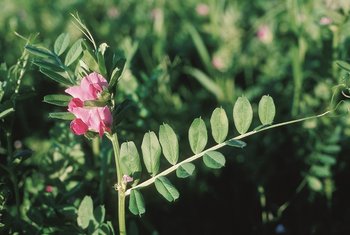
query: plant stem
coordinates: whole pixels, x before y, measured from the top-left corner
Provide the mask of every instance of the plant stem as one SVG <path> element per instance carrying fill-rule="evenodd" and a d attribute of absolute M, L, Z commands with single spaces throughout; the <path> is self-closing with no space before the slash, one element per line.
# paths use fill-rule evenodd
<path fill-rule="evenodd" d="M 112 136 L 108 135 L 107 136 L 111 141 L 112 142 L 115 160 L 117 178 L 118 198 L 118 215 L 119 231 L 120 235 L 126 235 L 125 211 L 125 187 L 123 187 L 122 178 L 121 166 L 119 154 L 119 144 L 118 137 L 116 133 L 115 132 Z"/>
<path fill-rule="evenodd" d="M 203 152 L 196 154 L 182 161 L 163 171 L 151 178 L 138 185 L 135 186 L 129 189 L 125 192 L 125 196 L 126 196 L 130 195 L 131 191 L 132 190 L 145 187 L 150 185 L 154 183 L 156 179 L 162 176 L 168 175 L 170 173 L 174 171 L 181 165 L 188 162 L 191 162 L 201 157 L 207 153 L 207 152 L 219 149 L 226 145 L 228 145 L 231 140 L 238 140 L 255 134 L 261 132 L 274 128 L 291 124 L 301 122 L 308 120 L 322 117 L 332 112 L 334 110 L 329 110 L 319 115 L 317 115 L 303 118 L 295 120 L 279 123 L 261 128 L 261 129 L 251 131 L 246 133 L 230 139 L 222 143 L 216 145 L 203 151 Z"/>

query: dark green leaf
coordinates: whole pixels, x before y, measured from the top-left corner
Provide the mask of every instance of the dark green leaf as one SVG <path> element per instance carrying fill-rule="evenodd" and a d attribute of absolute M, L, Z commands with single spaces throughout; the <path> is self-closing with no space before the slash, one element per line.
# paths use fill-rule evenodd
<path fill-rule="evenodd" d="M 225 158 L 222 153 L 215 151 L 209 151 L 203 156 L 203 160 L 206 166 L 210 168 L 217 169 L 218 169 L 224 166 L 226 161 L 225 162 Z"/>
<path fill-rule="evenodd" d="M 67 48 L 69 45 L 70 39 L 69 34 L 65 33 L 63 33 L 59 35 L 54 44 L 54 51 L 57 55 L 61 55 Z"/>
<path fill-rule="evenodd" d="M 195 165 L 191 163 L 187 162 L 189 163 L 184 163 L 179 166 L 179 168 L 177 168 L 176 173 L 177 177 L 180 178 L 186 178 L 192 175 L 195 169 Z"/>
<path fill-rule="evenodd" d="M 65 65 L 68 66 L 72 64 L 72 63 L 78 59 L 82 52 L 83 51 L 81 43 L 82 43 L 82 39 L 79 39 L 74 43 L 67 53 L 65 60 Z"/>
<path fill-rule="evenodd" d="M 178 191 L 165 176 L 159 176 L 155 181 L 155 186 L 157 190 L 164 198 L 170 202 L 175 201 L 178 197 L 179 199 L 179 193 Z"/>
<path fill-rule="evenodd" d="M 94 211 L 94 217 L 96 221 L 98 224 L 102 224 L 104 222 L 105 216 L 105 207 L 102 205 L 98 206 Z"/>
<path fill-rule="evenodd" d="M 48 57 L 55 58 L 55 55 L 50 51 L 45 48 L 40 48 L 30 45 L 26 45 L 25 48 L 27 50 L 32 54 L 39 57 L 48 58 Z"/>
<path fill-rule="evenodd" d="M 261 99 L 259 103 L 258 110 L 259 119 L 263 125 L 271 124 L 273 121 L 276 111 L 274 102 L 271 96 L 264 95 Z"/>
<path fill-rule="evenodd" d="M 114 88 L 118 81 L 124 69 L 125 63 L 126 63 L 126 59 L 124 58 L 119 58 L 116 62 L 116 64 L 112 72 L 111 76 L 111 80 L 109 82 L 109 89 L 114 89 Z"/>
<path fill-rule="evenodd" d="M 56 72 L 64 72 L 65 70 L 60 65 L 46 61 L 38 59 L 37 59 L 33 61 L 33 64 L 37 65 L 40 68 L 42 68 Z"/>
<path fill-rule="evenodd" d="M 145 209 L 144 200 L 142 194 L 137 190 L 131 190 L 130 195 L 129 203 L 129 207 L 130 213 L 131 211 L 134 215 L 138 215 L 140 216 L 145 213 Z"/>
<path fill-rule="evenodd" d="M 317 177 L 329 177 L 331 175 L 330 168 L 327 166 L 323 166 L 313 165 L 310 170 L 311 173 Z"/>
<path fill-rule="evenodd" d="M 200 118 L 196 118 L 192 123 L 190 127 L 188 136 L 190 144 L 192 151 L 196 154 L 200 153 L 205 147 L 207 143 L 208 136 L 207 135 L 207 130 L 204 121 Z"/>
<path fill-rule="evenodd" d="M 246 143 L 240 140 L 231 139 L 231 140 L 226 141 L 227 145 L 232 147 L 243 148 L 247 145 Z"/>
<path fill-rule="evenodd" d="M 72 97 L 67 95 L 59 94 L 55 94 L 51 95 L 46 95 L 44 98 L 44 102 L 55 105 L 60 106 L 68 106 L 69 101 L 73 98 Z"/>
<path fill-rule="evenodd" d="M 56 112 L 52 113 L 49 113 L 49 117 L 52 118 L 64 120 L 71 120 L 75 119 L 75 117 L 72 113 L 68 112 Z"/>
<path fill-rule="evenodd" d="M 41 72 L 53 80 L 65 86 L 69 86 L 68 87 L 73 85 L 75 84 L 73 84 L 67 79 L 58 73 L 54 72 L 44 68 L 40 68 L 40 72 Z"/>
<path fill-rule="evenodd" d="M 172 128 L 167 124 L 164 124 L 160 126 L 159 135 L 159 140 L 162 147 L 163 153 L 166 159 L 173 165 L 175 165 L 178 159 L 179 153 L 179 149 L 177 136 L 176 135 Z"/>
<path fill-rule="evenodd" d="M 210 123 L 211 125 L 212 135 L 214 139 L 217 143 L 221 143 L 226 139 L 228 132 L 229 125 L 228 123 L 228 119 L 225 110 L 222 108 L 216 108 L 213 112 L 211 116 Z"/>
<path fill-rule="evenodd" d="M 160 163 L 161 147 L 159 143 L 158 139 L 155 133 L 153 132 L 149 132 L 144 135 L 144 136 L 141 147 L 142 151 L 143 158 L 147 171 L 153 176 L 154 176 L 158 173 Z"/>
<path fill-rule="evenodd" d="M 93 218 L 93 202 L 91 197 L 89 196 L 85 196 L 80 205 L 78 209 L 78 213 L 77 222 L 79 226 L 83 229 L 85 229 L 88 227 L 90 220 L 94 219 Z"/>
<path fill-rule="evenodd" d="M 234 123 L 237 130 L 240 134 L 242 134 L 246 133 L 250 126 L 252 121 L 253 115 L 253 111 L 251 105 L 249 101 L 246 97 L 243 96 L 238 98 L 234 106 L 233 113 Z"/>

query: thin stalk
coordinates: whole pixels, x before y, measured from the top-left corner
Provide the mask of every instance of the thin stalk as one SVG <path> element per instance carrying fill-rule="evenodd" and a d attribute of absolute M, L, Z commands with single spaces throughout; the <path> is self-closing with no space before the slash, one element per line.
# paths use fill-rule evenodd
<path fill-rule="evenodd" d="M 156 179 L 162 176 L 168 175 L 170 173 L 174 171 L 181 165 L 188 162 L 191 162 L 199 158 L 200 158 L 208 152 L 222 148 L 224 146 L 229 145 L 229 142 L 233 140 L 239 140 L 244 138 L 255 134 L 261 132 L 274 128 L 287 125 L 305 121 L 308 120 L 322 117 L 332 112 L 334 110 L 330 110 L 321 114 L 290 121 L 280 123 L 261 128 L 261 129 L 251 131 L 246 133 L 230 139 L 222 143 L 216 145 L 203 151 L 203 152 L 196 154 L 182 161 L 163 171 L 149 179 L 140 184 L 133 187 L 127 190 L 126 189 L 125 196 L 126 196 L 130 195 L 131 191 L 132 190 L 142 188 L 150 185 L 154 183 Z"/>
<path fill-rule="evenodd" d="M 119 148 L 119 144 L 118 137 L 116 133 L 115 132 L 112 136 L 108 135 L 107 135 L 110 140 L 111 140 L 113 147 L 116 169 L 117 178 L 118 198 L 118 215 L 119 231 L 120 235 L 126 235 L 125 211 L 125 187 L 123 187 L 122 176 L 120 159 Z"/>

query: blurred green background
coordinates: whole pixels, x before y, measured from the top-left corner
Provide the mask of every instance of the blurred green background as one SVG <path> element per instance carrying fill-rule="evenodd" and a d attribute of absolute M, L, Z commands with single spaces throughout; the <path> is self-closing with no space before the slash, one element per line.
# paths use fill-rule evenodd
<path fill-rule="evenodd" d="M 274 98 L 277 109 L 275 123 L 323 112 L 329 107 L 334 86 L 349 77 L 349 73 L 341 70 L 336 66 L 335 60 L 348 60 L 350 48 L 350 0 L 257 0 L 253 1 L 227 0 L 200 0 L 177 1 L 153 0 L 89 0 L 56 1 L 42 0 L 0 0 L 0 57 L 1 67 L 0 80 L 3 85 L 23 52 L 26 41 L 17 34 L 27 37 L 39 32 L 33 43 L 51 48 L 55 40 L 62 32 L 68 32 L 73 40 L 83 36 L 74 25 L 70 13 L 78 13 L 99 43 L 105 42 L 112 48 L 123 50 L 127 59 L 126 70 L 119 84 L 119 100 L 130 99 L 134 105 L 119 127 L 121 141 L 134 140 L 139 147 L 144 133 L 149 130 L 157 131 L 160 124 L 167 122 L 177 131 L 180 142 L 182 159 L 191 155 L 187 139 L 188 128 L 194 118 L 201 116 L 208 123 L 213 108 L 222 106 L 232 118 L 232 106 L 237 98 L 243 94 L 253 103 L 255 112 L 261 95 L 268 94 Z M 127 220 L 130 234 L 350 234 L 350 203 L 349 116 L 343 116 L 314 120 L 269 131 L 246 139 L 248 146 L 244 149 L 223 149 L 227 160 L 226 167 L 219 170 L 208 170 L 198 161 L 195 175 L 186 180 L 170 178 L 182 195 L 175 203 L 169 204 L 158 194 L 153 186 L 143 190 L 147 213 L 139 218 L 128 213 Z M 110 153 L 110 146 L 104 138 L 100 145 L 101 155 L 96 155 L 90 142 L 69 132 L 69 123 L 50 120 L 47 113 L 63 110 L 41 102 L 45 94 L 62 93 L 64 88 L 49 80 L 28 59 L 20 90 L 26 97 L 15 102 L 15 112 L 2 121 L 0 136 L 0 172 L 0 234 L 77 234 L 75 210 L 84 195 L 91 195 L 97 205 L 105 204 L 107 218 L 116 226 L 116 193 L 113 188 L 115 181 L 114 163 Z M 9 149 L 25 158 L 18 160 L 6 157 Z M 230 137 L 236 135 L 231 117 Z M 107 176 L 107 182 L 100 182 L 103 175 Z M 101 156 L 107 158 L 107 165 L 103 164 Z M 164 160 L 162 170 L 168 166 Z M 6 133 L 12 133 L 9 141 Z M 255 117 L 255 127 L 259 123 Z"/>

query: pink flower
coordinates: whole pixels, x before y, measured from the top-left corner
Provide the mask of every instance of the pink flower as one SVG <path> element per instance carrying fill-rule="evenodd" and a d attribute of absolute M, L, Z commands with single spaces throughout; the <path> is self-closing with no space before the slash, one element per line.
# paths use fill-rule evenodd
<path fill-rule="evenodd" d="M 258 29 L 258 30 L 256 34 L 258 38 L 262 43 L 267 43 L 265 44 L 272 42 L 273 38 L 273 35 L 269 26 L 265 25 L 261 25 Z"/>
<path fill-rule="evenodd" d="M 213 57 L 211 62 L 214 68 L 218 70 L 223 70 L 225 68 L 225 64 L 222 58 L 218 56 L 215 56 Z"/>
<path fill-rule="evenodd" d="M 51 185 L 47 185 L 45 188 L 45 191 L 49 193 L 51 193 L 53 191 L 53 187 Z"/>
<path fill-rule="evenodd" d="M 328 17 L 322 17 L 319 22 L 321 26 L 322 25 L 328 25 L 332 23 L 332 19 Z"/>
<path fill-rule="evenodd" d="M 122 180 L 124 184 L 126 184 L 133 181 L 133 178 L 127 175 L 123 175 Z"/>
<path fill-rule="evenodd" d="M 203 3 L 199 3 L 196 7 L 196 11 L 198 15 L 203 16 L 207 16 L 209 13 L 209 7 L 208 5 Z"/>
<path fill-rule="evenodd" d="M 100 97 L 100 93 L 108 86 L 106 79 L 101 75 L 95 72 L 83 78 L 80 85 L 71 87 L 65 90 L 67 91 L 65 92 L 73 96 L 71 100 L 68 105 L 68 111 L 72 113 L 76 118 L 71 122 L 70 127 L 73 133 L 77 135 L 82 135 L 89 131 L 98 132 L 101 137 L 106 132 L 110 132 L 112 123 L 112 115 L 110 110 L 108 106 L 100 107 L 84 107 L 84 101 L 92 101 L 96 100 Z"/>
<path fill-rule="evenodd" d="M 65 90 L 65 92 L 69 94 L 75 98 L 79 98 L 82 101 L 92 100 L 96 100 L 98 97 L 99 93 L 101 93 L 103 89 L 104 88 L 108 87 L 108 83 L 105 78 L 101 75 L 95 72 L 93 72 L 82 79 L 80 85 L 71 87 Z"/>

